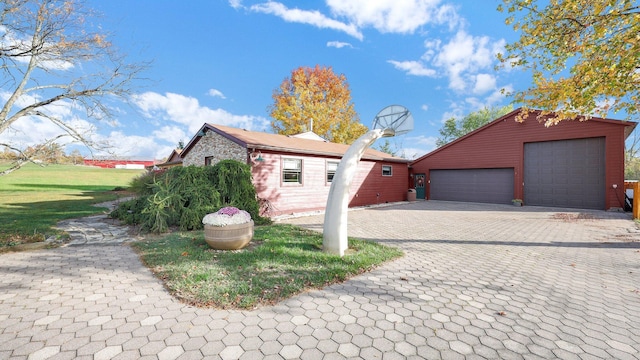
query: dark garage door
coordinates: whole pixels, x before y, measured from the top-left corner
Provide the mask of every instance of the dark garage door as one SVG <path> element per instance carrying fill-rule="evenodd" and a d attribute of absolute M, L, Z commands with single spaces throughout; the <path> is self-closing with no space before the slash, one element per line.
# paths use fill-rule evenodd
<path fill-rule="evenodd" d="M 605 137 L 543 142 L 528 143 L 524 144 L 524 200 L 526 205 L 578 208 L 605 209 Z"/>
<path fill-rule="evenodd" d="M 498 169 L 480 169 L 430 170 L 430 199 L 437 200 L 509 204 L 513 198 L 514 171 L 513 168 L 502 168 Z"/>

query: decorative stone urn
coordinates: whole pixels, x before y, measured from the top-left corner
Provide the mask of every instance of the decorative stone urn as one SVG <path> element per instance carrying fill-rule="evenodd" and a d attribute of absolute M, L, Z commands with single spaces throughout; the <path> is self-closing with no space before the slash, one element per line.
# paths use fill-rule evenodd
<path fill-rule="evenodd" d="M 254 229 L 254 223 L 252 219 L 250 222 L 242 224 L 235 224 L 223 226 L 204 225 L 204 236 L 207 243 L 211 248 L 221 250 L 235 250 L 243 248 L 249 244 L 253 237 Z"/>
<path fill-rule="evenodd" d="M 249 213 L 243 210 L 240 210 L 234 207 L 223 207 L 215 213 L 207 214 L 203 219 L 205 240 L 211 248 L 221 250 L 235 250 L 243 248 L 252 240 L 254 232 L 254 223 Z"/>

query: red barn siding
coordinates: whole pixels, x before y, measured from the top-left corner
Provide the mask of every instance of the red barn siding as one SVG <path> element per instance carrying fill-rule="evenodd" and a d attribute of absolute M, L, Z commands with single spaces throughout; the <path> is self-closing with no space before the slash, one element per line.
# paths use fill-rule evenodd
<path fill-rule="evenodd" d="M 360 161 L 359 170 L 352 183 L 350 189 L 350 206 L 362 206 L 390 202 L 394 202 L 407 200 L 408 182 L 408 168 L 407 164 L 398 163 L 382 162 Z M 382 165 L 388 165 L 392 166 L 392 176 L 382 176 Z"/>
<path fill-rule="evenodd" d="M 261 155 L 264 161 L 253 163 L 252 170 L 254 181 L 258 195 L 262 199 L 267 199 L 271 205 L 270 212 L 264 215 L 271 216 L 325 210 L 330 184 L 326 182 L 326 161 L 337 161 L 341 159 L 315 156 L 275 153 L 270 153 L 263 151 Z M 359 165 L 358 171 L 352 182 L 350 190 L 350 206 L 360 206 L 388 202 L 393 202 L 406 200 L 408 169 L 407 163 L 377 162 L 362 160 Z M 291 184 L 282 182 L 282 163 L 284 158 L 291 158 L 302 159 L 302 184 Z M 393 166 L 393 177 L 382 177 L 382 164 Z"/>
<path fill-rule="evenodd" d="M 94 166 L 104 168 L 114 168 L 118 165 L 124 165 L 131 164 L 135 165 L 152 166 L 157 163 L 153 160 L 129 160 L 107 159 L 83 159 L 83 164 L 86 166 Z"/>
<path fill-rule="evenodd" d="M 624 129 L 629 123 L 614 120 L 564 121 L 555 126 L 545 127 L 543 123 L 538 122 L 533 114 L 523 123 L 515 122 L 517 110 L 506 116 L 416 160 L 412 165 L 414 174 L 425 173 L 427 180 L 426 195 L 430 194 L 429 182 L 431 169 L 510 168 L 514 168 L 514 198 L 523 198 L 524 143 L 533 142 L 599 137 L 606 137 L 605 146 L 606 158 L 605 165 L 607 190 L 605 203 L 607 209 L 622 206 L 618 199 L 624 199 L 623 187 L 624 181 Z M 612 184 L 618 184 L 617 190 L 613 189 Z"/>

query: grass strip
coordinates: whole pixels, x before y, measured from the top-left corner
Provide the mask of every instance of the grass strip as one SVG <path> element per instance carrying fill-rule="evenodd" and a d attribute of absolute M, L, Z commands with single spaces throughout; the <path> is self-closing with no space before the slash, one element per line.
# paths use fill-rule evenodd
<path fill-rule="evenodd" d="M 321 288 L 367 271 L 383 263 L 401 256 L 402 252 L 398 249 L 367 241 L 349 239 L 349 249 L 343 258 L 322 252 L 322 234 L 290 225 L 273 225 L 256 227 L 254 238 L 247 248 L 235 251 L 223 251 L 210 249 L 206 243 L 202 231 L 178 233 L 133 244 L 146 265 L 163 281 L 173 295 L 193 305 L 224 308 L 250 309 L 263 305 L 273 304 L 309 289 Z"/>
<path fill-rule="evenodd" d="M 50 165 L 43 167 L 30 164 L 8 175 L 0 176 L 0 252 L 5 248 L 27 243 L 41 242 L 49 236 L 62 233 L 52 228 L 58 222 L 65 219 L 82 217 L 100 213 L 106 210 L 91 205 L 98 203 L 117 199 L 120 195 L 113 189 L 127 186 L 131 180 L 143 172 L 139 170 L 115 169 L 104 169 L 92 167 L 68 165 Z M 0 163 L 0 170 L 8 165 Z"/>

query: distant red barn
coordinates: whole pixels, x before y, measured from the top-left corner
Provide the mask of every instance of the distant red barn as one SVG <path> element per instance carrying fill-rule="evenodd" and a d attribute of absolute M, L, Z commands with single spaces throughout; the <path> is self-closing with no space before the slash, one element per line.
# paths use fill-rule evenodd
<path fill-rule="evenodd" d="M 83 159 L 84 166 L 92 166 L 104 168 L 112 168 L 135 169 L 144 169 L 149 166 L 154 166 L 157 162 L 154 160 L 133 160 L 111 159 Z"/>

